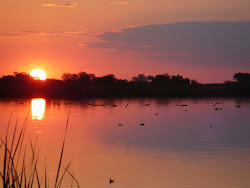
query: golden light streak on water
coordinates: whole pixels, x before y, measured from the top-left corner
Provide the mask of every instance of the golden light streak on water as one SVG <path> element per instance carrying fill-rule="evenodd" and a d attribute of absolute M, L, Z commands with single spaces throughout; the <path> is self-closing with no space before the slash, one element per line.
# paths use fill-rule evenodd
<path fill-rule="evenodd" d="M 32 116 L 32 120 L 42 120 L 44 118 L 45 110 L 46 100 L 42 98 L 35 98 L 37 99 L 32 99 L 31 104 L 31 110 Z"/>

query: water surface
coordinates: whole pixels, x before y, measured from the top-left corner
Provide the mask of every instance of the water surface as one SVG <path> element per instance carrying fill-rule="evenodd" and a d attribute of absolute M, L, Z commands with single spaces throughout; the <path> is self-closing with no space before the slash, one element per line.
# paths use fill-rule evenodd
<path fill-rule="evenodd" d="M 161 188 L 172 187 L 209 188 L 250 187 L 250 100 L 228 99 L 101 99 L 80 101 L 48 100 L 42 99 L 22 100 L 0 100 L 0 135 L 4 136 L 10 115 L 13 111 L 11 122 L 12 127 L 17 122 L 21 127 L 25 117 L 28 117 L 27 130 L 26 134 L 34 140 L 38 135 L 38 143 L 40 150 L 39 159 L 42 168 L 44 164 L 45 155 L 50 181 L 53 182 L 55 176 L 66 124 L 68 115 L 70 116 L 65 148 L 64 166 L 73 159 L 70 169 L 82 187 L 95 188 L 115 187 L 124 188 Z M 67 176 L 64 182 L 65 187 L 69 187 L 72 181 Z M 115 184 L 109 185 L 109 178 L 115 179 Z"/>

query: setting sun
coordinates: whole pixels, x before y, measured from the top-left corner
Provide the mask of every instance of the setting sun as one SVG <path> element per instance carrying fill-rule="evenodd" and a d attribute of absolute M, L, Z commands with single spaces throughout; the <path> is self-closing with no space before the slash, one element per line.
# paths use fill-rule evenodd
<path fill-rule="evenodd" d="M 45 80 L 46 78 L 46 74 L 43 70 L 39 69 L 35 69 L 31 71 L 30 74 L 33 78 L 34 76 L 34 79 L 41 80 Z"/>

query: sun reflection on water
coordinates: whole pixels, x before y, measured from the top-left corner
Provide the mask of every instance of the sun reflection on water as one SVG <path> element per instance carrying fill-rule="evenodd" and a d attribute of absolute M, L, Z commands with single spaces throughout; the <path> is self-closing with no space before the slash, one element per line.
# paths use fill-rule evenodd
<path fill-rule="evenodd" d="M 32 116 L 32 120 L 42 120 L 44 117 L 45 110 L 45 106 L 46 102 L 45 99 L 41 98 L 36 98 L 38 99 L 32 99 L 31 104 L 31 110 Z"/>

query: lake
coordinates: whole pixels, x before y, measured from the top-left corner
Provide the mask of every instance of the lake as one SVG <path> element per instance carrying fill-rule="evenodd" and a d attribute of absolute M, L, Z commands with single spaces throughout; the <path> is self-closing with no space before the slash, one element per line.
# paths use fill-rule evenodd
<path fill-rule="evenodd" d="M 114 187 L 125 188 L 181 188 L 211 188 L 250 187 L 250 99 L 213 99 L 96 99 L 77 101 L 33 99 L 0 100 L 0 135 L 4 137 L 10 117 L 11 132 L 17 121 L 18 126 L 22 127 L 27 117 L 26 130 L 26 138 L 30 138 L 34 143 L 37 137 L 37 146 L 39 150 L 39 172 L 43 173 L 46 164 L 49 181 L 53 185 L 56 174 L 59 159 L 68 115 L 69 115 L 69 124 L 66 136 L 63 163 L 64 168 L 72 160 L 70 170 L 79 183 L 81 187 L 96 188 Z M 71 178 L 66 176 L 63 183 L 65 188 L 71 186 Z M 109 178 L 114 179 L 114 183 L 110 185 Z M 29 141 L 25 141 L 28 149 Z M 3 160 L 1 155 L 0 160 Z"/>

